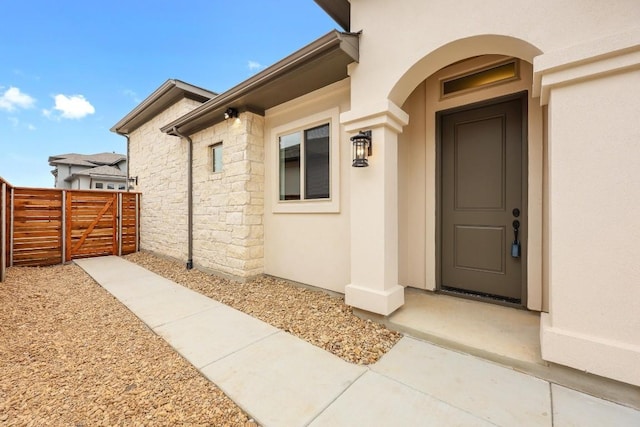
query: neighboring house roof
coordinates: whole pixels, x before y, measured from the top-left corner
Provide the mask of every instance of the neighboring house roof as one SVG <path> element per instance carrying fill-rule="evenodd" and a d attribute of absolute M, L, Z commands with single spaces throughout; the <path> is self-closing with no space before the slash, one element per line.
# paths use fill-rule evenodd
<path fill-rule="evenodd" d="M 82 166 L 93 167 L 101 165 L 113 165 L 126 159 L 126 155 L 117 153 L 110 153 L 106 152 L 104 153 L 100 153 L 88 155 L 73 153 L 50 156 L 48 162 L 53 166 L 58 164 L 62 164 Z"/>
<path fill-rule="evenodd" d="M 162 132 L 177 135 L 176 130 L 181 134 L 189 135 L 224 120 L 224 111 L 231 106 L 239 111 L 250 111 L 263 115 L 265 110 L 336 82 L 348 77 L 346 65 L 359 60 L 359 34 L 343 33 L 334 30 L 308 45 L 229 90 L 215 97 L 178 119 L 161 128 Z"/>
<path fill-rule="evenodd" d="M 314 0 L 328 15 L 346 31 L 350 31 L 350 0 Z"/>
<path fill-rule="evenodd" d="M 52 156 L 49 157 L 49 165 L 57 167 L 50 172 L 57 177 L 58 175 L 58 166 L 63 165 L 76 166 L 85 168 L 76 172 L 65 178 L 65 181 L 70 182 L 79 176 L 89 176 L 93 178 L 100 178 L 115 181 L 126 181 L 126 170 L 119 169 L 116 165 L 127 160 L 126 156 L 122 154 L 105 152 L 101 153 L 87 155 L 75 153 L 70 153 Z"/>
<path fill-rule="evenodd" d="M 181 99 L 186 98 L 195 100 L 201 102 L 205 102 L 215 97 L 218 94 L 175 79 L 169 79 L 135 108 L 111 128 L 110 131 L 124 135 L 130 133 L 168 107 Z"/>
<path fill-rule="evenodd" d="M 66 178 L 65 181 L 73 181 L 76 177 L 81 176 L 88 176 L 92 178 L 102 178 L 107 180 L 116 181 L 126 181 L 126 171 L 121 170 L 116 167 L 104 165 L 84 170 L 75 173 Z"/>

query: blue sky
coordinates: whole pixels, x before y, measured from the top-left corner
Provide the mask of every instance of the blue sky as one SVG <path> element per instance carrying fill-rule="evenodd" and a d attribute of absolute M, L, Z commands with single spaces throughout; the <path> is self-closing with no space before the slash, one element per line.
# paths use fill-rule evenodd
<path fill-rule="evenodd" d="M 243 1 L 193 0 L 174 1 L 162 0 L 108 0 L 100 1 L 0 0 L 1 21 L 0 26 L 0 176 L 17 186 L 52 187 L 54 183 L 47 160 L 49 156 L 71 152 L 86 154 L 109 151 L 126 153 L 125 139 L 108 131 L 112 126 L 165 81 L 173 77 L 218 93 L 224 91 L 337 27 L 335 23 L 311 0 L 247 0 Z"/>

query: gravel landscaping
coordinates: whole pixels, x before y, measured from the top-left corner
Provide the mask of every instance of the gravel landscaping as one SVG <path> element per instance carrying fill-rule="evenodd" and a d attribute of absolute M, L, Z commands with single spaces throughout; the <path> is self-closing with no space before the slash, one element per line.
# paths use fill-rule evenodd
<path fill-rule="evenodd" d="M 402 337 L 399 333 L 389 330 L 380 324 L 362 319 L 354 315 L 351 308 L 344 304 L 343 297 L 333 296 L 320 290 L 312 290 L 270 277 L 260 277 L 245 283 L 240 283 L 194 270 L 186 270 L 184 264 L 156 256 L 146 252 L 140 252 L 125 256 L 127 260 L 134 262 L 164 277 L 268 323 L 328 351 L 349 362 L 359 364 L 373 364 L 391 348 Z"/>
<path fill-rule="evenodd" d="M 238 426 L 253 425 L 244 412 L 128 310 L 98 285 L 76 265 L 41 268 L 9 268 L 7 281 L 0 284 L 0 425 L 15 426 L 132 426 L 144 425 L 165 426 L 185 425 L 218 426 Z"/>
<path fill-rule="evenodd" d="M 42 268 L 9 268 L 6 282 L 0 285 L 0 425 L 15 426 L 122 426 L 149 425 L 256 426 L 242 410 L 126 308 L 96 283 L 75 264 Z M 146 253 L 136 253 L 125 258 L 180 284 L 269 323 L 353 363 L 362 364 L 374 363 L 400 339 L 400 335 L 376 323 L 358 318 L 340 297 L 318 290 L 312 290 L 270 277 L 260 277 L 250 282 L 240 283 L 194 270 L 187 271 L 183 264 Z"/>

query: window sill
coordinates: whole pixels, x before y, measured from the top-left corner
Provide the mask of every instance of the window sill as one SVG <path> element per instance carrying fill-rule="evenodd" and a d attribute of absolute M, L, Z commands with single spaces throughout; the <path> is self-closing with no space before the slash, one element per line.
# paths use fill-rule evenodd
<path fill-rule="evenodd" d="M 324 213 L 340 213 L 339 204 L 336 200 L 325 199 L 323 200 L 286 201 L 279 201 L 275 203 L 272 209 L 272 213 L 301 213 L 305 214 Z"/>

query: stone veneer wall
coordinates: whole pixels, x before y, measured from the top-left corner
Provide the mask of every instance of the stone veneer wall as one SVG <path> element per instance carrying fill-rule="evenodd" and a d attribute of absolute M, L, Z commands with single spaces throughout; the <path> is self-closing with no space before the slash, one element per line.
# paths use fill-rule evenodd
<path fill-rule="evenodd" d="M 130 177 L 138 176 L 138 184 L 134 189 L 142 192 L 141 221 L 140 236 L 142 249 L 147 250 L 186 261 L 187 247 L 187 144 L 179 138 L 162 133 L 158 129 L 202 104 L 185 98 L 179 101 L 131 133 L 129 146 L 130 166 Z"/>
<path fill-rule="evenodd" d="M 208 269 L 242 278 L 247 278 L 262 273 L 264 265 L 264 227 L 263 222 L 264 200 L 264 154 L 263 139 L 264 117 L 246 111 L 238 118 L 219 123 L 192 136 L 193 142 L 194 227 L 193 260 L 196 267 Z M 215 173 L 212 170 L 212 159 L 211 146 L 219 142 L 223 142 L 223 171 Z"/>

